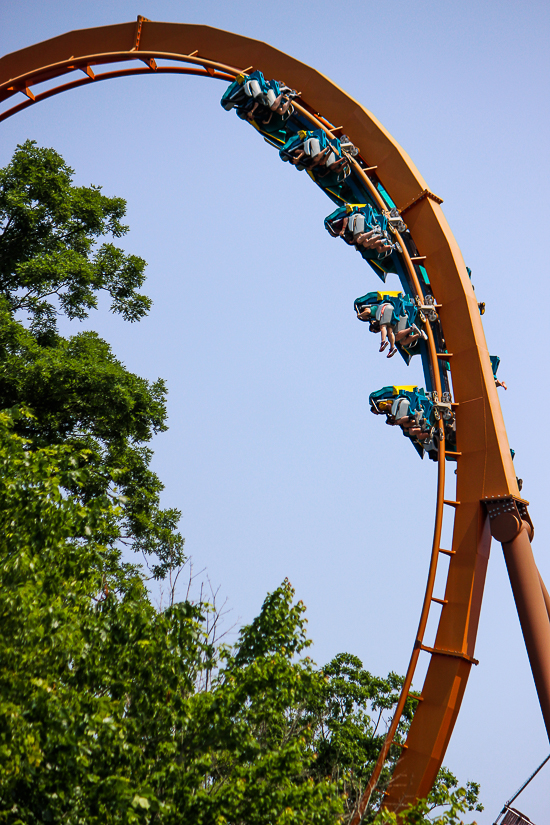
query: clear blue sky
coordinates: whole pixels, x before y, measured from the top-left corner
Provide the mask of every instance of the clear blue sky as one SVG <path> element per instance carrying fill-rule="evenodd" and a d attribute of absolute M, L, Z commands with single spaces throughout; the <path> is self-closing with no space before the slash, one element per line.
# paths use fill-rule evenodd
<path fill-rule="evenodd" d="M 17 144 L 30 137 L 61 152 L 82 184 L 96 183 L 128 200 L 129 233 L 124 246 L 148 260 L 148 291 L 155 301 L 149 319 L 132 327 L 100 310 L 83 326 L 97 329 L 129 368 L 151 379 L 161 376 L 168 381 L 170 431 L 156 440 L 154 466 L 166 484 L 164 504 L 183 509 L 182 529 L 197 572 L 204 568 L 232 609 L 232 621 L 250 621 L 267 593 L 287 575 L 307 606 L 315 659 L 320 665 L 344 649 L 359 656 L 372 672 L 405 671 L 417 624 L 429 556 L 435 492 L 435 465 L 420 461 L 406 441 L 368 413 L 368 393 L 386 384 L 421 382 L 421 368 L 378 356 L 375 338 L 353 319 L 353 299 L 380 285 L 365 263 L 322 229 L 330 204 L 307 178 L 281 162 L 256 134 L 218 103 L 225 86 L 220 81 L 164 76 L 117 80 L 66 94 L 32 107 L 1 126 L 0 163 L 6 164 Z M 370 109 L 409 153 L 432 190 L 444 198 L 444 210 L 472 272 L 477 295 L 488 304 L 484 322 L 490 350 L 503 358 L 499 373 L 510 389 L 500 395 L 508 430 L 536 530 L 534 549 L 543 577 L 550 582 L 550 528 L 545 467 L 550 457 L 543 411 L 547 408 L 549 284 L 546 248 L 549 222 L 548 77 L 549 6 L 542 2 L 418 0 L 360 4 L 243 2 L 97 0 L 93 3 L 27 0 L 24 6 L 0 5 L 0 51 L 1 55 L 73 29 L 128 21 L 140 14 L 155 20 L 209 24 L 264 40 L 325 73 Z M 480 780 L 486 809 L 477 822 L 490 825 L 504 802 L 549 750 L 500 547 L 493 545 L 474 668 L 446 761 L 462 780 Z M 516 804 L 538 825 L 549 821 L 549 765 Z"/>

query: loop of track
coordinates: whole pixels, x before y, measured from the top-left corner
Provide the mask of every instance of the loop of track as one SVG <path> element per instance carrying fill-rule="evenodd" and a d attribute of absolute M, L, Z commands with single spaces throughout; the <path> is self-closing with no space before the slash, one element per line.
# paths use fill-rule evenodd
<path fill-rule="evenodd" d="M 434 532 L 427 583 L 417 632 L 401 695 L 383 747 L 353 823 L 359 823 L 390 749 L 409 694 L 421 649 L 430 653 L 431 660 L 406 743 L 396 766 L 384 804 L 393 811 L 429 792 L 440 766 L 455 723 L 473 658 L 490 538 L 482 498 L 493 495 L 519 495 L 476 301 L 459 250 L 435 198 L 404 152 L 370 114 L 321 74 L 263 43 L 208 27 L 140 22 L 72 32 L 0 59 L 0 102 L 22 92 L 26 99 L 0 114 L 0 121 L 49 96 L 101 80 L 136 74 L 170 73 L 191 74 L 230 81 L 243 71 L 260 68 L 267 77 L 282 77 L 289 86 L 303 91 L 301 102 L 293 104 L 302 116 L 333 138 L 333 123 L 341 123 L 363 158 L 377 168 L 377 176 L 404 212 L 415 243 L 425 258 L 449 348 L 457 419 L 457 502 L 445 502 L 445 439 L 440 438 Z M 427 322 L 428 354 L 434 387 L 441 399 L 440 367 L 432 326 Z M 444 550 L 440 547 L 444 504 L 454 504 L 453 549 Z M 450 557 L 444 600 L 434 598 L 434 585 L 441 552 Z M 353 171 L 383 212 L 388 206 L 360 164 L 352 158 Z M 432 603 L 442 607 L 434 648 L 424 645 L 424 636 Z M 401 241 L 404 262 L 414 297 L 425 298 L 412 259 Z M 41 92 L 32 90 L 39 83 L 79 70 L 87 76 Z M 139 60 L 147 67 L 116 70 L 95 74 L 92 66 Z M 156 66 L 157 59 L 192 65 Z"/>

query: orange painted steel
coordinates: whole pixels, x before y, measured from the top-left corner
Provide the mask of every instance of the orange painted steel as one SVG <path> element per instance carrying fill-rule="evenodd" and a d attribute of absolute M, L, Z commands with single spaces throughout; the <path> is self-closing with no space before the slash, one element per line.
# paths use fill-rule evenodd
<path fill-rule="evenodd" d="M 548 594 L 535 564 L 529 536 L 530 526 L 524 521 L 515 536 L 509 541 L 503 541 L 503 550 L 525 642 L 531 665 L 539 699 L 550 739 L 550 659 L 546 654 L 550 649 L 550 624 L 548 620 L 547 602 Z"/>
<path fill-rule="evenodd" d="M 444 499 L 445 448 L 442 440 L 439 449 L 435 528 L 427 585 L 419 626 L 402 696 L 377 771 L 390 747 L 421 649 L 430 652 L 431 660 L 405 748 L 396 766 L 384 805 L 398 811 L 408 802 L 427 794 L 435 780 L 455 723 L 472 663 L 491 539 L 484 499 L 494 497 L 520 497 L 476 299 L 459 249 L 440 207 L 441 199 L 433 194 L 410 159 L 374 116 L 321 73 L 264 43 L 210 27 L 141 21 L 72 32 L 0 58 L 0 102 L 22 93 L 27 98 L 0 117 L 4 118 L 59 91 L 130 73 L 181 72 L 231 79 L 239 72 L 259 67 L 267 77 L 277 77 L 302 93 L 299 109 L 330 134 L 334 123 L 339 123 L 398 206 L 405 217 L 430 278 L 431 290 L 436 299 L 450 357 L 457 426 L 457 483 L 452 550 L 440 549 Z M 439 599 L 441 614 L 434 647 L 424 646 L 423 639 L 431 604 L 438 561 L 441 552 L 450 558 L 444 599 Z M 431 326 L 427 324 L 428 348 L 434 385 L 441 399 L 439 363 Z M 33 86 L 77 70 L 83 71 L 86 77 L 40 93 Z M 93 66 L 141 59 L 148 67 L 94 74 Z M 423 298 L 413 262 L 401 243 L 413 293 Z M 365 171 L 352 161 L 355 170 L 383 210 L 387 208 Z M 193 69 L 171 66 L 155 67 L 157 59 L 192 64 Z"/>
<path fill-rule="evenodd" d="M 34 95 L 4 112 L 0 112 L 0 122 L 23 110 L 29 106 L 65 91 L 87 85 L 91 82 L 96 82 L 121 77 L 150 74 L 152 70 L 148 68 L 132 68 L 94 74 L 93 81 L 89 76 L 73 81 Z M 159 74 L 182 74 L 198 76 L 206 76 L 229 81 L 234 80 L 234 75 L 221 71 L 214 71 L 210 73 L 201 68 L 193 68 L 177 66 L 158 66 L 154 71 Z"/>
<path fill-rule="evenodd" d="M 550 619 L 550 595 L 539 573 L 539 579 L 544 600 L 546 608 L 549 617 Z"/>

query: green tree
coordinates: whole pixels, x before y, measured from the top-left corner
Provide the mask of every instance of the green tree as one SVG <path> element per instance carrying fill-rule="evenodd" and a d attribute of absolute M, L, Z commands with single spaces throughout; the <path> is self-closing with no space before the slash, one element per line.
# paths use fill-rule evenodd
<path fill-rule="evenodd" d="M 14 414 L 0 414 L 0 615 L 3 631 L 0 640 L 0 821 L 13 825 L 52 822 L 84 823 L 126 823 L 286 825 L 308 822 L 329 825 L 349 821 L 341 776 L 362 757 L 343 757 L 342 741 L 357 739 L 366 754 L 374 751 L 372 718 L 357 714 L 364 697 L 359 696 L 335 715 L 334 700 L 343 693 L 338 675 L 344 662 L 353 663 L 352 680 L 366 683 L 358 661 L 344 655 L 320 672 L 304 654 L 308 646 L 303 603 L 293 604 L 293 588 L 286 582 L 266 598 L 259 617 L 242 629 L 234 647 L 214 646 L 205 626 L 207 604 L 176 603 L 159 613 L 151 604 L 138 568 L 120 562 L 119 555 L 101 540 L 120 503 L 114 495 L 80 496 L 87 485 L 86 455 L 65 444 L 28 450 L 25 440 L 14 432 Z M 390 706 L 393 700 L 392 681 L 371 679 L 368 695 L 370 703 Z M 320 727 L 338 717 L 338 755 L 328 758 Z M 439 821 L 454 823 L 463 800 L 451 791 L 444 800 L 456 813 Z M 422 808 L 410 823 L 427 822 Z M 323 760 L 335 775 L 324 775 Z"/>
<path fill-rule="evenodd" d="M 96 304 L 99 291 L 107 291 L 112 298 L 111 309 L 132 322 L 146 314 L 151 301 L 135 290 L 143 284 L 145 262 L 107 243 L 97 247 L 97 239 L 109 233 L 118 238 L 128 230 L 121 222 L 127 206 L 121 198 L 106 198 L 98 187 L 75 187 L 72 182 L 73 172 L 53 149 L 39 149 L 31 140 L 18 147 L 10 165 L 0 173 L 0 409 L 22 405 L 33 410 L 35 416 L 18 418 L 15 427 L 31 447 L 64 444 L 86 450 L 88 471 L 83 496 L 116 491 L 124 498 L 120 510 L 106 528 L 105 541 L 157 556 L 153 574 L 162 577 L 170 564 L 183 562 L 183 540 L 177 529 L 180 511 L 160 508 L 161 481 L 150 469 L 152 453 L 147 444 L 155 434 L 166 430 L 166 388 L 162 380 L 150 383 L 126 370 L 113 354 L 108 344 L 93 333 L 82 333 L 66 339 L 57 334 L 56 317 L 62 313 L 71 319 L 83 319 Z M 28 328 L 19 321 L 26 316 Z"/>
<path fill-rule="evenodd" d="M 458 787 L 458 782 L 455 776 L 447 769 L 443 768 L 439 773 L 434 786 L 427 799 L 421 800 L 415 804 L 411 804 L 398 816 L 383 809 L 375 818 L 375 825 L 462 825 L 463 821 L 461 815 L 468 812 L 477 811 L 483 811 L 483 806 L 478 802 L 479 790 L 479 784 L 472 782 L 468 782 L 466 788 Z"/>
<path fill-rule="evenodd" d="M 362 663 L 357 657 L 349 654 L 340 654 L 323 668 L 323 679 L 314 700 L 310 705 L 310 721 L 314 734 L 313 746 L 317 755 L 315 775 L 321 777 L 330 776 L 332 781 L 339 782 L 345 794 L 347 815 L 351 817 L 360 800 L 377 758 L 385 736 L 387 715 L 396 705 L 403 679 L 393 672 L 385 679 L 374 676 L 363 668 Z M 386 788 L 394 765 L 400 753 L 400 748 L 395 744 L 391 749 L 376 792 L 373 796 L 366 821 L 371 821 L 383 798 L 382 793 Z M 413 698 L 409 698 L 394 741 L 404 741 L 416 704 Z"/>
<path fill-rule="evenodd" d="M 187 706 L 199 668 L 207 668 L 212 654 L 202 631 L 200 607 L 183 601 L 160 613 L 153 608 L 137 568 L 120 563 L 119 554 L 101 542 L 120 506 L 114 495 L 67 495 L 66 489 L 83 490 L 87 484 L 86 454 L 78 453 L 68 444 L 29 450 L 25 441 L 13 431 L 12 416 L 3 413 L 0 422 L 0 521 L 1 563 L 0 614 L 3 630 L 0 641 L 0 821 L 13 823 L 70 822 L 150 822 L 152 814 L 168 811 L 159 787 L 169 776 L 187 720 Z"/>
<path fill-rule="evenodd" d="M 291 606 L 292 590 L 287 582 L 267 598 L 259 618 L 242 630 L 235 648 L 214 651 L 205 631 L 203 616 L 207 606 L 181 602 L 159 612 L 152 607 L 138 570 L 121 562 L 100 540 L 119 503 L 113 496 L 82 497 L 62 490 L 86 487 L 88 468 L 68 444 L 29 451 L 23 438 L 14 433 L 11 417 L 3 413 L 0 422 L 0 531 L 2 551 L 0 605 L 3 632 L 0 641 L 0 821 L 12 823 L 65 822 L 263 823 L 334 822 L 341 808 L 337 786 L 307 777 L 313 756 L 306 746 L 307 722 L 302 712 L 316 676 L 310 661 L 294 661 L 306 644 L 302 605 Z M 216 667 L 213 680 L 203 678 Z"/>
<path fill-rule="evenodd" d="M 145 263 L 141 258 L 126 254 L 111 243 L 104 243 L 96 249 L 97 239 L 108 234 L 116 238 L 125 235 L 129 228 L 121 223 L 127 205 L 123 199 L 103 196 L 100 187 L 75 187 L 72 181 L 74 172 L 56 151 L 37 147 L 35 142 L 30 140 L 18 147 L 9 165 L 0 171 L 0 292 L 6 297 L 11 312 L 22 311 L 28 313 L 33 331 L 46 336 L 56 330 L 56 316 L 61 312 L 72 318 L 83 319 L 97 304 L 97 292 L 104 291 L 111 296 L 111 309 L 131 321 L 137 320 L 145 315 L 151 304 L 150 299 L 136 291 L 143 284 Z"/>

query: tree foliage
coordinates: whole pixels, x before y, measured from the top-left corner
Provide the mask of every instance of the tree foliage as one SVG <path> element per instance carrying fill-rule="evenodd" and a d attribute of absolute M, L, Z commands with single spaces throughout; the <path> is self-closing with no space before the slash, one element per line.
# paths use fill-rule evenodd
<path fill-rule="evenodd" d="M 59 335 L 55 322 L 58 315 L 81 319 L 97 304 L 97 294 L 104 289 L 112 296 L 112 309 L 131 321 L 142 317 L 150 306 L 149 299 L 135 291 L 143 283 L 145 262 L 106 243 L 95 250 L 97 239 L 107 233 L 121 237 L 128 229 L 120 222 L 126 211 L 122 198 L 106 198 L 98 187 L 75 187 L 72 182 L 73 172 L 53 149 L 40 149 L 31 140 L 18 148 L 9 166 L 0 173 L 0 408 L 23 406 L 33 410 L 34 416 L 18 418 L 15 431 L 27 439 L 28 448 L 62 443 L 86 451 L 86 488 L 80 492 L 86 497 L 118 490 L 123 503 L 106 528 L 104 541 L 156 556 L 154 575 L 162 578 L 171 564 L 183 562 L 183 539 L 176 528 L 181 514 L 177 509 L 160 509 L 160 494 L 164 486 L 150 468 L 152 453 L 148 445 L 154 435 L 166 430 L 166 387 L 162 380 L 151 383 L 129 372 L 114 356 L 109 345 L 94 333 L 81 333 L 66 339 Z"/>
<path fill-rule="evenodd" d="M 5 413 L 1 421 L 2 505 L 0 511 L 2 550 L 0 609 L 4 631 L 1 640 L 0 819 L 12 823 L 62 822 L 257 822 L 333 822 L 341 807 L 337 786 L 307 777 L 313 755 L 307 747 L 307 723 L 303 710 L 317 678 L 310 661 L 294 660 L 306 644 L 301 605 L 291 606 L 292 590 L 288 582 L 268 597 L 257 620 L 243 629 L 235 648 L 214 650 L 204 630 L 204 604 L 174 603 L 161 613 L 153 608 L 138 570 L 121 562 L 100 540 L 118 505 L 116 499 L 102 494 L 86 500 L 62 493 L 67 487 L 84 488 L 88 478 L 81 456 L 65 445 L 28 451 Z M 203 677 L 217 668 L 209 684 Z"/>
<path fill-rule="evenodd" d="M 386 681 L 370 676 L 355 657 L 342 655 L 320 672 L 304 654 L 308 646 L 303 603 L 293 604 L 293 589 L 287 581 L 267 597 L 258 618 L 242 629 L 234 646 L 213 646 L 205 621 L 208 604 L 183 601 L 158 612 L 151 603 L 138 568 L 121 562 L 118 554 L 101 540 L 121 504 L 112 494 L 80 495 L 88 484 L 86 457 L 67 444 L 28 450 L 25 440 L 14 432 L 13 414 L 0 416 L 0 506 L 1 564 L 0 613 L 3 631 L 0 641 L 0 821 L 15 825 L 47 822 L 92 823 L 232 823 L 292 825 L 307 822 L 330 825 L 349 820 L 354 804 L 350 789 L 357 792 L 379 745 L 375 723 L 366 707 L 392 709 L 400 681 L 393 673 Z M 442 794 L 431 802 L 449 802 L 459 812 L 464 798 Z M 423 811 L 409 822 L 426 822 Z M 456 780 L 448 774 L 448 791 Z M 441 822 L 459 822 L 455 816 Z"/>
<path fill-rule="evenodd" d="M 90 309 L 97 306 L 97 292 L 104 291 L 111 296 L 111 309 L 132 322 L 141 318 L 151 306 L 151 300 L 136 291 L 143 284 L 145 263 L 140 257 L 125 254 L 111 243 L 105 242 L 96 249 L 97 239 L 109 234 L 116 238 L 125 235 L 129 228 L 121 223 L 126 207 L 124 199 L 105 197 L 98 186 L 78 187 L 72 183 L 74 172 L 54 149 L 41 149 L 31 140 L 17 148 L 10 164 L 0 171 L 0 273 L 1 289 L 12 311 L 23 310 L 30 316 L 33 331 L 45 335 L 56 330 L 55 317 L 61 311 L 71 318 L 85 319 Z"/>
<path fill-rule="evenodd" d="M 39 149 L 30 142 L 19 148 L 10 166 L 0 174 L 0 293 L 0 766 L 0 822 L 12 825 L 64 822 L 70 825 L 162 823 L 166 825 L 332 825 L 349 823 L 375 761 L 402 679 L 392 672 L 385 680 L 372 676 L 357 657 L 342 653 L 321 670 L 309 658 L 303 603 L 294 603 L 294 592 L 288 580 L 267 596 L 258 617 L 241 629 L 234 645 L 219 644 L 210 632 L 218 619 L 205 601 L 174 600 L 162 611 L 152 605 L 141 568 L 123 558 L 124 545 L 153 555 L 156 577 L 175 573 L 184 562 L 182 538 L 176 530 L 180 512 L 160 509 L 161 481 L 150 471 L 150 438 L 166 429 L 165 388 L 161 380 L 151 384 L 126 370 L 105 342 L 92 332 L 61 338 L 54 322 L 58 312 L 77 319 L 94 306 L 98 290 L 110 291 L 114 309 L 132 321 L 145 311 L 149 302 L 134 291 L 141 283 L 144 263 L 106 245 L 93 252 L 96 237 L 123 234 L 124 201 L 72 186 L 72 172 L 54 151 Z M 431 796 L 407 812 L 401 822 L 457 825 L 461 813 L 476 809 L 478 786 L 459 787 L 451 772 L 443 771 Z M 396 822 L 388 812 L 375 813 L 399 750 L 394 748 L 365 821 Z M 397 737 L 405 737 L 415 703 L 409 700 Z"/>
<path fill-rule="evenodd" d="M 337 782 L 344 792 L 346 813 L 351 817 L 361 798 L 385 737 L 388 713 L 396 705 L 403 679 L 393 672 L 385 679 L 374 676 L 364 669 L 359 658 L 349 654 L 340 654 L 322 669 L 324 678 L 320 685 L 315 700 L 310 703 L 309 709 L 316 753 L 315 774 L 319 777 L 329 776 L 333 782 Z M 368 821 L 383 800 L 383 792 L 386 788 L 394 765 L 400 753 L 399 746 L 393 745 L 383 770 L 377 790 L 373 796 Z M 395 738 L 396 742 L 403 741 L 412 717 L 415 701 L 409 697 Z"/>

